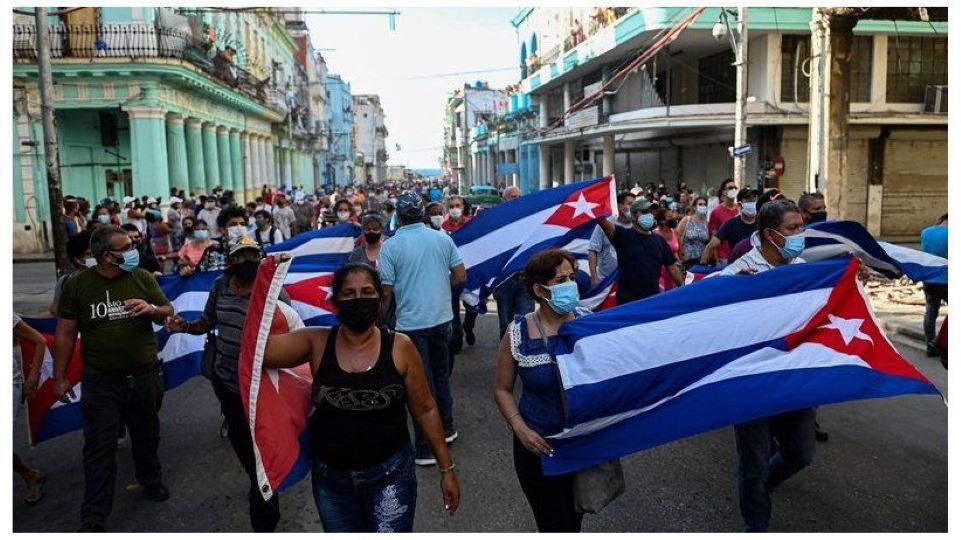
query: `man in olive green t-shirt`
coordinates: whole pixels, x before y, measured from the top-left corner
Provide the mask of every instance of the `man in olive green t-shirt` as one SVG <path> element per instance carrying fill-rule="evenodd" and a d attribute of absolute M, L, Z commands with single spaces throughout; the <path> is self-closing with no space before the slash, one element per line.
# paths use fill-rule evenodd
<path fill-rule="evenodd" d="M 80 405 L 84 426 L 84 443 L 83 454 L 85 493 L 81 514 L 81 531 L 103 531 L 111 509 L 116 473 L 115 455 L 121 422 L 125 423 L 130 434 L 137 478 L 149 499 L 159 502 L 169 499 L 169 492 L 161 480 L 161 469 L 157 453 L 159 442 L 159 410 L 163 393 L 156 339 L 152 325 L 173 314 L 173 309 L 151 274 L 137 267 L 139 254 L 124 231 L 115 227 L 102 227 L 92 234 L 90 243 L 91 253 L 98 263 L 65 281 L 60 302 L 54 352 L 55 393 L 61 401 L 68 402 L 73 395 L 71 385 L 64 375 L 79 332 L 82 336 L 81 351 L 83 359 L 82 390 Z"/>

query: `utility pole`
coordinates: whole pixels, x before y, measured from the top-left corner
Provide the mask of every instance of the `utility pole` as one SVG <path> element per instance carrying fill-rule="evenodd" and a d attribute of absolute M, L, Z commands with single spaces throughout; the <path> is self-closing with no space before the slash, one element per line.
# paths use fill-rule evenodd
<path fill-rule="evenodd" d="M 462 143 L 464 146 L 464 159 L 462 164 L 464 173 L 462 177 L 463 186 L 460 193 L 465 194 L 472 184 L 473 174 L 471 167 L 470 147 L 468 123 L 469 115 L 468 85 L 465 82 L 463 96 L 464 112 L 462 126 Z"/>
<path fill-rule="evenodd" d="M 747 8 L 742 6 L 738 8 L 736 60 L 736 87 L 735 134 L 734 148 L 740 147 L 746 144 L 747 133 L 746 118 L 746 112 L 748 81 L 748 49 Z M 743 188 L 745 184 L 745 155 L 734 156 L 734 180 L 739 188 Z"/>
<path fill-rule="evenodd" d="M 47 30 L 47 9 L 42 7 L 36 7 L 34 14 L 35 18 L 37 59 L 40 76 L 39 81 L 40 102 L 46 171 L 55 261 L 58 275 L 63 275 L 72 271 L 72 265 L 68 257 L 66 247 L 67 234 L 64 222 L 62 193 L 61 192 L 57 135 L 54 120 L 53 91 L 53 81 L 51 65 L 50 40 Z"/>

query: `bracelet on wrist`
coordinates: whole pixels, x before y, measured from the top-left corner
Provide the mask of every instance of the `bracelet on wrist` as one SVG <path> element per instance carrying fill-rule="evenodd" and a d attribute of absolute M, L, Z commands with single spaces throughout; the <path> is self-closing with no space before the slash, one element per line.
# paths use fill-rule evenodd
<path fill-rule="evenodd" d="M 452 461 L 450 466 L 445 468 L 438 466 L 438 469 L 441 474 L 450 473 L 454 471 L 456 466 L 456 464 Z"/>
<path fill-rule="evenodd" d="M 514 427 L 512 421 L 512 420 L 517 417 L 521 415 L 520 411 L 517 412 L 507 417 L 506 421 L 511 430 L 514 431 Z"/>

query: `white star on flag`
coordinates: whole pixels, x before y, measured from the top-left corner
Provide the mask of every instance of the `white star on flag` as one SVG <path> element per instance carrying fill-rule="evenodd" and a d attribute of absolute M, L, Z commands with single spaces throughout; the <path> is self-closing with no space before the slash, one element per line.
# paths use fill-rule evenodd
<path fill-rule="evenodd" d="M 871 337 L 863 333 L 860 329 L 865 319 L 847 319 L 828 314 L 830 324 L 824 325 L 819 328 L 834 329 L 839 331 L 846 345 L 850 344 L 852 340 L 856 338 L 868 341 L 873 345 L 873 341 Z"/>
<path fill-rule="evenodd" d="M 587 215 L 594 220 L 596 217 L 593 212 L 593 209 L 601 205 L 599 204 L 590 202 L 585 199 L 583 193 L 579 193 L 578 201 L 565 203 L 564 204 L 573 208 L 574 212 L 572 219 L 576 219 L 581 214 Z"/>

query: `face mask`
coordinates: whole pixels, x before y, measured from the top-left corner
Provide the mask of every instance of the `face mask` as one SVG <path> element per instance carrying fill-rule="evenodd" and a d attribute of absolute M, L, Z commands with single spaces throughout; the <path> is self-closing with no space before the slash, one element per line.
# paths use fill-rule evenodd
<path fill-rule="evenodd" d="M 109 224 L 111 223 L 111 219 L 109 215 L 107 214 L 99 214 L 97 220 L 98 218 L 99 223 L 104 224 Z"/>
<path fill-rule="evenodd" d="M 809 223 L 814 223 L 823 222 L 827 220 L 827 211 L 820 211 L 818 212 L 814 212 L 810 213 L 810 218 Z"/>
<path fill-rule="evenodd" d="M 266 220 L 262 218 L 255 219 L 255 223 L 258 228 L 262 228 L 267 224 Z"/>
<path fill-rule="evenodd" d="M 245 282 L 252 282 L 255 278 L 261 261 L 244 261 L 239 263 L 233 264 L 230 268 L 231 273 L 239 279 Z"/>
<path fill-rule="evenodd" d="M 91 268 L 96 266 L 98 261 L 94 258 L 92 257 L 88 257 L 84 259 L 84 266 L 87 268 Z"/>
<path fill-rule="evenodd" d="M 736 188 L 732 188 L 728 190 L 725 193 L 728 198 L 732 199 L 736 199 L 737 194 L 737 190 Z"/>
<path fill-rule="evenodd" d="M 673 202 L 675 202 L 674 201 L 673 197 L 669 197 L 669 196 L 663 199 L 665 203 L 669 204 Z"/>
<path fill-rule="evenodd" d="M 454 207 L 456 208 L 450 208 L 449 213 L 452 219 L 459 219 L 463 216 L 463 212 L 461 208 Z"/>
<path fill-rule="evenodd" d="M 383 233 L 364 233 L 364 237 L 367 244 L 371 245 L 376 244 L 380 239 Z"/>
<path fill-rule="evenodd" d="M 431 226 L 435 229 L 440 229 L 443 222 L 443 216 L 438 216 L 434 215 L 436 216 L 430 216 L 430 218 Z"/>
<path fill-rule="evenodd" d="M 696 207 L 696 212 L 699 216 L 704 217 L 707 215 L 707 206 L 703 205 L 700 205 Z"/>
<path fill-rule="evenodd" d="M 204 206 L 208 209 L 213 209 L 215 206 L 216 205 L 212 202 L 207 202 Z"/>
<path fill-rule="evenodd" d="M 344 222 L 348 221 L 350 216 L 350 212 L 344 211 L 338 211 L 336 214 L 338 219 L 340 222 Z"/>
<path fill-rule="evenodd" d="M 115 263 L 119 268 L 125 272 L 130 272 L 139 266 L 140 255 L 138 249 L 132 249 L 123 253 L 123 262 L 119 263 Z"/>
<path fill-rule="evenodd" d="M 803 232 L 796 235 L 786 236 L 776 231 L 774 231 L 785 239 L 785 245 L 778 247 L 780 254 L 787 260 L 793 259 L 799 256 L 805 249 L 805 237 Z"/>
<path fill-rule="evenodd" d="M 397 198 L 396 197 L 392 197 L 389 199 L 392 204 L 396 206 L 397 202 Z"/>
<path fill-rule="evenodd" d="M 567 282 L 551 286 L 542 286 L 551 291 L 551 297 L 548 301 L 549 305 L 553 311 L 560 315 L 565 315 L 570 313 L 577 307 L 579 300 L 579 294 L 576 282 L 572 281 Z"/>
<path fill-rule="evenodd" d="M 236 225 L 228 228 L 228 234 L 230 239 L 236 239 L 245 235 L 246 229 L 243 225 Z"/>
<path fill-rule="evenodd" d="M 341 322 L 349 329 L 354 332 L 359 333 L 367 330 L 376 322 L 380 309 L 380 298 L 357 298 L 340 302 L 338 308 L 337 315 Z"/>
<path fill-rule="evenodd" d="M 654 228 L 655 223 L 655 219 L 653 214 L 642 214 L 638 219 L 638 225 L 644 230 L 648 231 Z"/>
<path fill-rule="evenodd" d="M 756 216 L 757 212 L 756 207 L 756 202 L 743 202 L 741 212 L 745 217 L 752 217 Z"/>
<path fill-rule="evenodd" d="M 197 240 L 202 241 L 208 239 L 209 235 L 209 231 L 204 229 L 205 230 L 195 230 L 193 233 L 194 238 Z"/>

